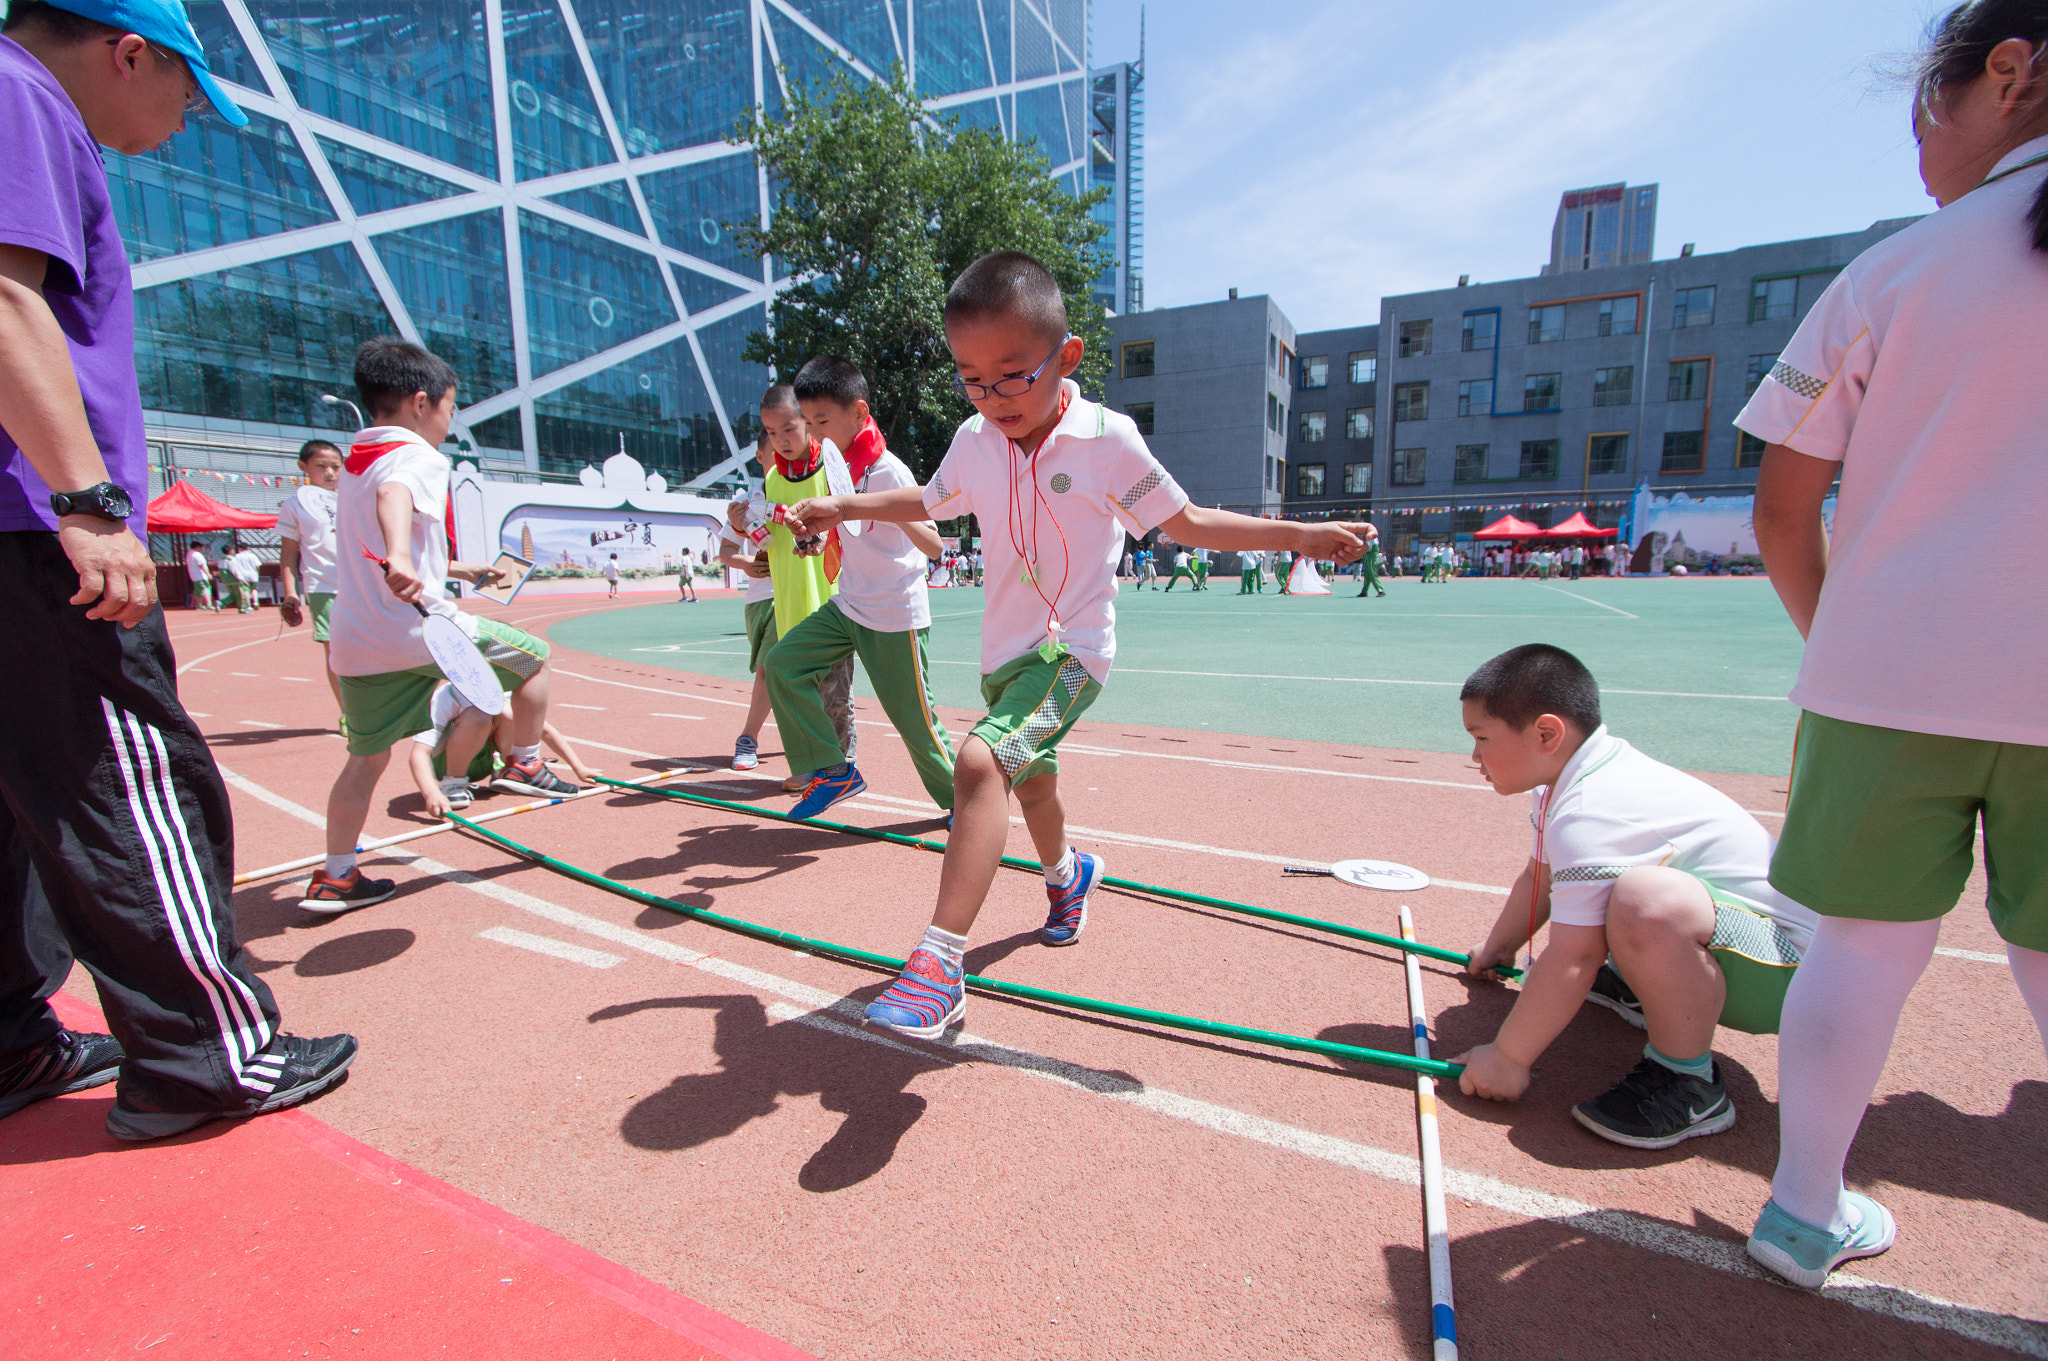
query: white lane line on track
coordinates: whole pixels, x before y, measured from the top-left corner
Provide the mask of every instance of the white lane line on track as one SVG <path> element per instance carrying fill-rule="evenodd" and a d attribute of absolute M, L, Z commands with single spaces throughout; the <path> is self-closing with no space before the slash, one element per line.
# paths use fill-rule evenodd
<path fill-rule="evenodd" d="M 745 708 L 749 705 L 745 702 L 694 694 L 679 687 L 665 688 L 634 684 L 590 676 L 565 670 L 557 670 L 555 674 L 581 680 L 664 695 L 674 698 Z"/>
<path fill-rule="evenodd" d="M 1016 1050 L 960 1032 L 950 1043 L 920 1049 L 860 1026 L 860 1006 L 853 999 L 696 951 L 625 926 L 583 914 L 422 856 L 387 851 L 386 857 L 556 924 L 810 1007 L 809 1012 L 785 1007 L 786 1018 L 846 1037 L 935 1058 L 951 1053 L 1060 1083 L 1072 1089 L 1141 1107 L 1157 1115 L 1410 1186 L 1420 1186 L 1420 1168 L 1414 1157 L 1318 1133 L 1028 1051 Z M 1603 1209 L 1481 1175 L 1446 1169 L 1446 1191 L 1464 1200 L 1750 1279 L 1774 1281 L 1735 1243 L 1633 1212 Z M 2048 1325 L 1837 1272 L 1819 1295 L 1873 1313 L 1921 1324 L 2033 1357 L 2048 1358 Z M 230 785 L 303 821 L 324 827 L 325 817 L 223 769 Z"/>
<path fill-rule="evenodd" d="M 311 678 L 306 678 L 281 675 L 277 679 L 290 682 L 308 683 L 312 683 Z"/>
<path fill-rule="evenodd" d="M 561 708 L 600 712 L 605 711 L 605 706 L 594 706 L 569 703 L 565 701 L 555 700 L 554 705 Z"/>
<path fill-rule="evenodd" d="M 1630 619 L 1640 619 L 1640 616 L 1568 590 L 1545 583 L 1539 583 L 1545 589 L 1613 612 Z"/>
<path fill-rule="evenodd" d="M 1934 954 L 1977 962 L 2006 965 L 2010 962 L 2007 955 L 1937 946 Z"/>
<path fill-rule="evenodd" d="M 200 663 L 246 648 L 278 641 L 277 636 L 260 638 L 213 652 L 200 657 L 177 668 L 177 675 L 200 669 Z"/>
<path fill-rule="evenodd" d="M 647 715 L 654 717 L 699 721 L 705 721 L 706 716 L 690 714 L 678 714 L 659 712 L 654 712 Z"/>
<path fill-rule="evenodd" d="M 597 969 L 607 969 L 624 962 L 624 957 L 498 925 L 478 933 L 480 938 Z"/>
<path fill-rule="evenodd" d="M 253 673 L 231 672 L 232 676 L 243 678 L 263 678 L 259 673 Z"/>
<path fill-rule="evenodd" d="M 242 725 L 254 726 L 267 729 L 281 729 L 283 725 L 277 723 L 252 719 L 237 720 Z"/>

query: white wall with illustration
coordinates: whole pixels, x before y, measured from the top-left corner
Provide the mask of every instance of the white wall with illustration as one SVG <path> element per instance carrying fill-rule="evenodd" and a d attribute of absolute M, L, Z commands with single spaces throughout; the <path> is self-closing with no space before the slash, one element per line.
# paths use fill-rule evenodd
<path fill-rule="evenodd" d="M 602 468 L 585 467 L 576 484 L 505 481 L 485 476 L 470 462 L 457 465 L 452 486 L 455 555 L 459 560 L 489 562 L 502 550 L 528 558 L 541 570 L 598 571 L 615 553 L 623 570 L 678 571 L 686 548 L 698 564 L 715 557 L 717 540 L 725 521 L 726 501 L 667 489 L 665 480 L 625 453 L 607 458 Z"/>

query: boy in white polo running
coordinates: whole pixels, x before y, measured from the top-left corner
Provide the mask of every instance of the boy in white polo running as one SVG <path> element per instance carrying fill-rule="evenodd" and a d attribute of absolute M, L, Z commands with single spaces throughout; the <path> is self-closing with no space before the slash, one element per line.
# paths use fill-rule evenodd
<path fill-rule="evenodd" d="M 743 609 L 744 628 L 748 646 L 748 669 L 753 677 L 749 706 L 742 732 L 736 739 L 731 768 L 742 772 L 759 767 L 758 738 L 771 711 L 765 667 L 766 657 L 777 641 L 774 585 L 765 547 L 758 548 L 747 528 L 750 494 L 743 488 L 728 507 L 728 523 L 721 535 L 717 561 L 742 572 L 748 580 Z"/>
<path fill-rule="evenodd" d="M 1732 1127 L 1737 1116 L 1710 1050 L 1716 1024 L 1755 1033 L 1775 1033 L 1787 985 L 1813 934 L 1816 915 L 1770 887 L 1771 836 L 1727 795 L 1636 750 L 1601 724 L 1598 685 L 1576 656 L 1547 644 L 1528 644 L 1494 657 L 1471 675 L 1461 690 L 1464 718 L 1481 771 L 1498 793 L 1531 793 L 1534 848 L 1491 933 L 1472 953 L 1468 971 L 1482 977 L 1507 964 L 1547 919 L 1552 933 L 1495 1040 L 1462 1055 L 1461 1091 L 1497 1100 L 1517 1100 L 1527 1089 L 1533 1064 L 1587 1000 L 1609 1007 L 1649 1033 L 1642 1062 L 1607 1094 L 1574 1107 L 1573 1118 L 1596 1135 L 1627 1146 L 1656 1149 Z"/>
<path fill-rule="evenodd" d="M 337 501 L 338 593 L 332 620 L 330 658 L 339 679 L 349 755 L 327 801 L 326 863 L 314 876 L 300 906 L 323 913 L 348 911 L 384 900 L 396 890 L 391 880 L 369 880 L 355 867 L 355 846 L 392 748 L 431 726 L 430 697 L 443 678 L 422 640 L 420 607 L 453 620 L 471 636 L 506 688 L 519 697 L 508 763 L 492 782 L 494 788 L 547 797 L 577 790 L 548 770 L 540 754 L 549 683 L 546 643 L 508 625 L 461 611 L 442 592 L 446 578 L 484 584 L 497 576 L 491 567 L 449 561 L 448 515 L 451 463 L 438 449 L 453 419 L 457 378 L 445 361 L 418 346 L 379 336 L 358 347 L 354 378 L 374 426 L 359 432 L 346 458 Z"/>
<path fill-rule="evenodd" d="M 336 492 L 344 461 L 339 447 L 325 440 L 309 440 L 301 448 L 297 462 L 307 481 L 279 505 L 277 527 L 280 539 L 280 611 L 285 623 L 295 628 L 310 615 L 313 640 L 322 646 L 324 670 L 338 706 L 340 701 L 339 681 L 325 661 L 330 641 L 330 622 L 336 582 Z"/>
<path fill-rule="evenodd" d="M 824 684 L 840 664 L 856 654 L 929 795 L 942 811 L 952 807 L 954 758 L 951 743 L 936 713 L 930 685 L 927 640 L 931 619 L 926 574 L 929 559 L 940 556 L 944 547 L 932 522 L 868 523 L 860 535 L 840 533 L 841 565 L 837 593 L 783 635 L 766 658 L 767 687 L 790 768 L 814 772 L 790 816 L 811 817 L 866 788 L 852 754 L 842 749 L 825 701 Z M 792 385 L 810 434 L 842 454 L 852 483 L 860 493 L 917 488 L 911 469 L 887 449 L 881 432 L 868 411 L 868 383 L 858 367 L 840 356 L 813 357 L 797 374 Z"/>
<path fill-rule="evenodd" d="M 1051 272 L 1030 256 L 1007 251 L 980 257 L 950 286 L 943 317 L 959 390 L 976 406 L 927 487 L 812 499 L 790 507 L 789 517 L 812 534 L 850 518 L 901 523 L 976 514 L 989 556 L 980 666 L 988 715 L 975 725 L 956 756 L 953 823 L 932 924 L 901 975 L 866 1011 L 867 1022 L 923 1038 L 938 1036 L 964 1012 L 963 957 L 967 936 L 992 884 L 1009 832 L 1008 795 L 1014 790 L 1045 871 L 1050 910 L 1039 939 L 1053 946 L 1074 944 L 1085 926 L 1087 898 L 1102 877 L 1102 862 L 1069 846 L 1057 782 L 1057 744 L 1099 692 L 1114 659 L 1115 568 L 1125 539 L 1165 525 L 1175 543 L 1219 548 L 1290 547 L 1350 561 L 1362 542 L 1347 526 L 1265 520 L 1195 506 L 1152 456 L 1129 418 L 1083 398 L 1070 375 L 1082 359 L 1083 343 L 1068 333 L 1065 299 Z"/>

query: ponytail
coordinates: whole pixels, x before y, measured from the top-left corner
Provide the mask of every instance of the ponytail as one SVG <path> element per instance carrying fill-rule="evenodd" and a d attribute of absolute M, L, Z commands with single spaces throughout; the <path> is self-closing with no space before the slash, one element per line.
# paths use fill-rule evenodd
<path fill-rule="evenodd" d="M 1945 86 L 1967 83 L 1982 75 L 1989 55 L 1998 44 L 2010 38 L 2019 38 L 2035 46 L 2037 63 L 2048 49 L 2048 0 L 1968 0 L 1954 9 L 1935 26 L 1929 46 L 1919 64 L 1915 97 L 1922 115 L 1933 117 L 1935 101 Z M 2048 181 L 2044 181 L 2027 215 L 2033 248 L 2048 254 Z"/>

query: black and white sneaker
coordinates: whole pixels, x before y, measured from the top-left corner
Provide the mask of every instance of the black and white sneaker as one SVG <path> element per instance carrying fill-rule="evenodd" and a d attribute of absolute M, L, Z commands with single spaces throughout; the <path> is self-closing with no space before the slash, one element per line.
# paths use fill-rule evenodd
<path fill-rule="evenodd" d="M 1587 1002 L 1610 1009 L 1637 1029 L 1646 1029 L 1641 1003 L 1628 985 L 1610 963 L 1603 963 L 1586 998 Z"/>
<path fill-rule="evenodd" d="M 65 1028 L 44 1043 L 0 1060 L 0 1118 L 10 1115 L 37 1101 L 102 1085 L 116 1078 L 124 1055 L 120 1045 L 108 1034 L 73 1032 Z"/>
<path fill-rule="evenodd" d="M 106 1129 L 114 1138 L 137 1142 L 169 1137 L 220 1119 L 245 1119 L 296 1106 L 319 1095 L 343 1081 L 360 1048 L 354 1037 L 346 1034 L 314 1039 L 278 1034 L 265 1054 L 282 1061 L 282 1073 L 270 1094 L 247 1108 L 195 1112 L 153 1112 L 138 1110 L 119 1095 L 107 1118 Z"/>
<path fill-rule="evenodd" d="M 1646 1056 L 1629 1075 L 1603 1096 L 1573 1107 L 1573 1117 L 1588 1130 L 1612 1142 L 1642 1149 L 1665 1149 L 1689 1138 L 1723 1132 L 1733 1127 L 1737 1115 L 1715 1062 L 1709 1080 L 1679 1073 Z"/>

